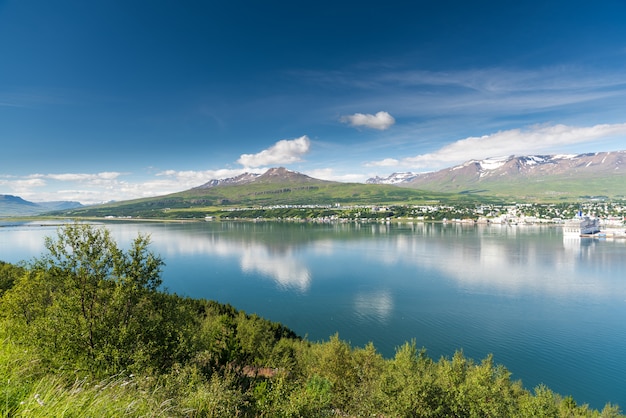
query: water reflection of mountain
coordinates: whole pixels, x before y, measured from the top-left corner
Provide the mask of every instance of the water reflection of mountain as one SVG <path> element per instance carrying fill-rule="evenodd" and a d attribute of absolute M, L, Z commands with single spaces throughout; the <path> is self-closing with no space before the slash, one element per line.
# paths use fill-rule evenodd
<path fill-rule="evenodd" d="M 478 227 L 455 224 L 338 224 L 322 225 L 267 223 L 222 223 L 219 227 L 200 231 L 187 228 L 172 228 L 167 231 L 167 239 L 158 242 L 159 250 L 167 258 L 167 254 L 208 254 L 224 257 L 237 257 L 243 273 L 255 272 L 273 279 L 279 286 L 305 292 L 315 278 L 311 272 L 310 256 L 328 257 L 329 262 L 340 263 L 335 257 L 339 249 L 347 247 L 362 252 L 363 259 L 376 260 L 386 265 L 400 264 L 435 270 L 452 279 L 469 291 L 516 294 L 545 293 L 556 295 L 578 294 L 585 295 L 607 295 L 617 291 L 610 276 L 602 272 L 619 268 L 624 269 L 623 251 L 602 251 L 598 244 L 620 245 L 615 243 L 600 243 L 590 240 L 566 241 L 556 227 L 525 226 L 521 227 L 493 226 Z M 618 285 L 617 292 L 624 288 Z"/>
<path fill-rule="evenodd" d="M 459 224 L 446 225 L 422 223 L 396 225 L 383 223 L 359 224 L 327 224 L 323 225 L 279 223 L 223 223 L 175 225 L 161 224 L 108 224 L 115 239 L 125 246 L 140 232 L 151 234 L 155 252 L 160 253 L 166 261 L 176 257 L 212 256 L 235 259 L 244 274 L 258 274 L 272 279 L 280 287 L 306 293 L 315 280 L 314 263 L 342 263 L 342 252 L 349 250 L 350 256 L 392 267 L 396 265 L 417 270 L 429 269 L 453 280 L 461 287 L 471 292 L 515 294 L 542 293 L 556 295 L 609 295 L 626 299 L 624 284 L 615 278 L 626 276 L 626 240 L 604 241 L 574 237 L 564 237 L 558 228 L 535 226 L 470 226 Z M 56 227 L 20 227 L 2 228 L 2 256 L 5 261 L 16 262 L 40 255 L 44 250 L 44 237 L 56 235 Z"/>

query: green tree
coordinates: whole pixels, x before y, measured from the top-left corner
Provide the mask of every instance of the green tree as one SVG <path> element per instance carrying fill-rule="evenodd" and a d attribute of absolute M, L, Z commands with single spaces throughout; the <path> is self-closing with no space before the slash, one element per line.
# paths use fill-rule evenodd
<path fill-rule="evenodd" d="M 381 378 L 381 387 L 386 411 L 392 416 L 419 417 L 434 417 L 445 416 L 447 411 L 444 404 L 444 394 L 442 388 L 436 383 L 437 365 L 426 354 L 424 349 L 418 350 L 414 340 L 404 344 L 396 350 L 394 358 L 389 361 Z"/>
<path fill-rule="evenodd" d="M 112 371 L 126 368 L 137 362 L 155 367 L 162 367 L 173 362 L 171 353 L 177 352 L 173 342 L 186 340 L 180 336 L 189 328 L 180 322 L 191 317 L 189 304 L 180 303 L 172 296 L 156 291 L 161 284 L 161 269 L 164 261 L 149 250 L 150 237 L 138 235 L 126 253 L 118 247 L 107 229 L 76 223 L 60 227 L 55 238 L 47 237 L 45 243 L 47 253 L 34 261 L 29 273 L 21 278 L 6 295 L 6 311 L 34 332 L 20 333 L 32 339 L 54 358 L 75 361 L 85 367 Z"/>
<path fill-rule="evenodd" d="M 317 346 L 319 353 L 317 358 L 316 373 L 330 382 L 332 389 L 332 394 L 331 401 L 334 407 L 349 407 L 352 398 L 354 389 L 358 384 L 358 378 L 350 345 L 346 342 L 341 340 L 338 334 L 331 336 L 330 340 Z"/>

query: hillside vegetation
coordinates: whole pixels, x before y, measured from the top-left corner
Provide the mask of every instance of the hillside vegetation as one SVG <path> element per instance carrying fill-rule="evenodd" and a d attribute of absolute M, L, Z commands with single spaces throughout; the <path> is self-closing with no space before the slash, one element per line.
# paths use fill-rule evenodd
<path fill-rule="evenodd" d="M 520 177 L 504 179 L 491 178 L 485 179 L 479 182 L 473 179 L 466 179 L 454 181 L 443 180 L 434 181 L 427 185 L 401 185 L 405 187 L 418 187 L 423 190 L 436 190 L 447 193 L 460 193 L 488 197 L 494 200 L 511 200 L 544 203 L 573 202 L 593 198 L 623 199 L 626 194 L 626 176 L 596 176 L 590 175 L 580 178 L 574 178 L 564 175 L 552 175 L 552 176 L 524 178 Z"/>
<path fill-rule="evenodd" d="M 277 180 L 270 182 L 255 182 L 250 184 L 221 186 L 204 189 L 198 188 L 159 197 L 141 199 L 75 209 L 58 213 L 66 216 L 81 217 L 129 216 L 143 218 L 203 218 L 207 213 L 223 211 L 230 208 L 264 206 L 297 205 L 380 205 L 403 204 L 403 205 L 465 202 L 470 200 L 486 202 L 491 200 L 484 197 L 472 198 L 466 195 L 422 191 L 386 185 L 369 185 L 354 183 L 342 183 L 318 181 L 310 183 L 299 183 L 287 180 Z"/>
<path fill-rule="evenodd" d="M 399 346 L 393 358 L 384 359 L 371 343 L 364 347 L 352 347 L 336 335 L 323 342 L 308 342 L 285 327 L 216 302 L 186 298 L 160 291 L 162 259 L 150 251 L 148 237 L 138 236 L 127 251 L 121 251 L 106 230 L 78 223 L 61 227 L 57 237 L 46 239 L 47 252 L 24 267 L 0 263 L 0 410 L 3 416 L 19 417 L 80 416 L 283 417 L 365 416 L 401 417 L 621 417 L 617 406 L 608 405 L 601 411 L 593 410 L 569 397 L 561 397 L 542 385 L 529 392 L 520 382 L 512 381 L 506 368 L 493 362 L 491 356 L 477 363 L 458 352 L 450 358 L 432 359 L 412 341 Z"/>

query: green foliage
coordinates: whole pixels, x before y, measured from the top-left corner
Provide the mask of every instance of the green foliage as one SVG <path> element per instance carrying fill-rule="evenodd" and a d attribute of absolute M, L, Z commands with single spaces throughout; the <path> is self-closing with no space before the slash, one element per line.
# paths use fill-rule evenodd
<path fill-rule="evenodd" d="M 320 375 L 329 381 L 332 387 L 331 401 L 333 405 L 345 405 L 349 404 L 353 393 L 357 383 L 357 373 L 350 347 L 345 341 L 340 340 L 336 333 L 328 342 L 318 346 L 319 351 L 317 368 Z"/>
<path fill-rule="evenodd" d="M 438 374 L 436 364 L 427 356 L 424 350 L 418 351 L 414 340 L 410 343 L 406 343 L 397 349 L 394 359 L 387 365 L 381 379 L 381 389 L 384 401 L 385 410 L 393 415 L 404 416 L 442 416 L 446 406 L 443 388 L 437 385 L 436 379 Z"/>
<path fill-rule="evenodd" d="M 0 261 L 0 299 L 7 290 L 13 287 L 16 280 L 25 273 L 25 269 L 23 267 L 17 266 L 7 263 Z"/>
<path fill-rule="evenodd" d="M 56 239 L 47 238 L 45 243 L 48 253 L 34 262 L 28 274 L 23 275 L 6 294 L 3 311 L 14 319 L 17 327 L 28 327 L 30 331 L 21 333 L 42 348 L 49 358 L 72 362 L 77 367 L 115 372 L 132 366 L 162 368 L 172 363 L 172 352 L 176 353 L 175 345 L 184 331 L 183 315 L 172 316 L 179 307 L 170 296 L 156 291 L 161 283 L 160 274 L 163 261 L 148 250 L 149 238 L 142 235 L 135 239 L 127 252 L 120 250 L 110 236 L 109 231 L 82 224 L 72 224 L 60 228 Z"/>

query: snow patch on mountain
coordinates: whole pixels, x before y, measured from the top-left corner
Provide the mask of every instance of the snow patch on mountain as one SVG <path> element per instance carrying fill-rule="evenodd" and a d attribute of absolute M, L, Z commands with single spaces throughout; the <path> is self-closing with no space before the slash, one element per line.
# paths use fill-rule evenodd
<path fill-rule="evenodd" d="M 519 176 L 526 178 L 553 175 L 580 174 L 579 170 L 583 170 L 587 173 L 596 173 L 619 170 L 626 158 L 626 150 L 609 152 L 578 154 L 537 155 L 519 156 L 493 157 L 481 160 L 471 160 L 455 166 L 435 172 L 418 174 L 412 173 L 394 173 L 387 177 L 377 177 L 366 180 L 371 184 L 418 185 L 426 186 L 431 183 L 440 187 L 443 182 L 450 182 L 458 185 L 461 179 L 468 181 L 481 181 L 498 178 L 513 178 Z"/>
<path fill-rule="evenodd" d="M 202 185 L 197 187 L 197 189 L 205 189 L 214 187 L 218 186 L 231 185 L 236 185 L 249 183 L 253 181 L 261 175 L 256 173 L 245 173 L 238 176 L 222 179 L 213 179 Z"/>
<path fill-rule="evenodd" d="M 401 172 L 399 173 L 394 173 L 386 177 L 381 177 L 377 176 L 373 178 L 368 179 L 365 184 L 388 184 L 393 185 L 402 183 L 407 182 L 413 179 L 419 175 L 412 172 Z"/>
<path fill-rule="evenodd" d="M 483 170 L 494 170 L 502 166 L 508 161 L 509 161 L 511 157 L 497 157 L 495 158 L 489 158 L 478 162 Z"/>

